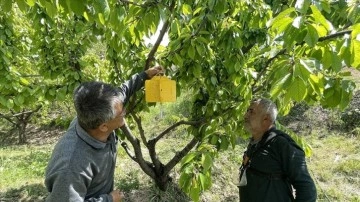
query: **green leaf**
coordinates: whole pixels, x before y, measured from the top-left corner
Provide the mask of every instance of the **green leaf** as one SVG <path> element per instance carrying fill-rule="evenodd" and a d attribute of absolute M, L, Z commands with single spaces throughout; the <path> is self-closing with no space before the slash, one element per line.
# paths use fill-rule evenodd
<path fill-rule="evenodd" d="M 351 65 L 356 68 L 360 68 L 360 23 L 357 24 L 353 26 L 352 27 L 351 39 L 351 52 L 352 56 L 351 61 Z"/>
<path fill-rule="evenodd" d="M 277 29 L 282 26 L 283 26 L 284 23 L 288 25 L 290 23 L 293 21 L 293 18 L 289 17 L 289 15 L 295 11 L 295 8 L 291 7 L 287 9 L 278 14 L 276 17 L 268 22 L 267 25 L 269 28 L 271 25 L 272 29 L 271 27 L 272 30 Z M 283 20 L 286 19 L 285 21 Z"/>
<path fill-rule="evenodd" d="M 311 24 L 308 24 L 307 27 L 307 34 L 304 39 L 307 44 L 311 47 L 314 47 L 316 44 L 319 38 L 317 31 Z"/>
<path fill-rule="evenodd" d="M 12 0 L 3 0 L 0 2 L 1 8 L 3 11 L 4 12 L 6 13 L 11 11 L 12 7 Z"/>
<path fill-rule="evenodd" d="M 202 158 L 201 161 L 204 171 L 206 171 L 210 169 L 213 163 L 212 157 L 207 153 L 203 153 L 205 154 L 202 154 Z"/>
<path fill-rule="evenodd" d="M 230 142 L 229 141 L 226 137 L 227 136 L 221 136 L 221 140 L 220 147 L 221 150 L 227 150 L 229 146 Z"/>
<path fill-rule="evenodd" d="M 215 145 L 218 143 L 218 139 L 219 139 L 218 135 L 215 135 L 215 134 L 211 137 L 210 144 Z"/>
<path fill-rule="evenodd" d="M 332 54 L 329 50 L 325 49 L 324 52 L 322 60 L 322 65 L 323 63 L 324 68 L 328 69 L 331 65 L 332 61 Z"/>
<path fill-rule="evenodd" d="M 277 97 L 279 94 L 284 88 L 285 84 L 289 83 L 291 80 L 291 74 L 289 73 L 285 75 L 280 79 L 280 80 L 273 85 L 270 91 L 271 98 L 272 97 Z"/>
<path fill-rule="evenodd" d="M 196 153 L 191 153 L 187 154 L 181 161 L 181 164 L 184 165 L 188 163 L 194 159 L 197 155 Z"/>
<path fill-rule="evenodd" d="M 192 71 L 194 76 L 196 77 L 194 78 L 200 78 L 201 76 L 201 66 L 200 65 L 196 63 L 193 67 Z"/>
<path fill-rule="evenodd" d="M 295 77 L 293 81 L 290 85 L 287 91 L 290 97 L 296 101 L 300 102 L 301 101 L 306 97 L 307 93 L 307 89 L 305 83 L 302 78 L 298 77 Z"/>
<path fill-rule="evenodd" d="M 335 88 L 328 88 L 330 89 L 325 89 L 324 94 L 325 99 L 325 103 L 323 102 L 322 104 L 328 107 L 333 108 L 337 107 L 340 104 L 341 100 L 341 93 L 339 89 Z"/>
<path fill-rule="evenodd" d="M 285 17 L 280 19 L 273 23 L 273 26 L 271 28 L 272 30 L 276 30 L 278 34 L 283 32 L 293 21 L 293 18 L 287 16 Z"/>
<path fill-rule="evenodd" d="M 16 0 L 16 2 L 19 8 L 22 12 L 25 12 L 26 11 L 28 6 L 24 0 Z"/>
<path fill-rule="evenodd" d="M 9 99 L 8 101 L 7 99 L 6 106 L 9 110 L 12 110 L 14 107 L 14 103 L 13 99 Z"/>
<path fill-rule="evenodd" d="M 351 44 L 350 39 L 345 39 L 343 45 L 341 47 L 339 54 L 341 58 L 345 63 L 348 66 L 352 66 L 351 63 L 352 57 L 354 56 L 351 52 L 350 47 L 351 49 Z"/>
<path fill-rule="evenodd" d="M 57 9 L 55 5 L 49 2 L 45 2 L 45 6 L 47 14 L 52 18 L 54 18 L 57 12 Z"/>
<path fill-rule="evenodd" d="M 309 82 L 312 88 L 318 95 L 322 95 L 324 89 L 323 88 L 322 83 L 320 79 L 317 75 L 313 74 L 311 74 L 308 79 Z"/>
<path fill-rule="evenodd" d="M 29 85 L 29 81 L 26 79 L 21 77 L 19 81 L 20 81 L 20 84 L 27 86 Z"/>
<path fill-rule="evenodd" d="M 188 15 L 192 13 L 192 11 L 191 7 L 187 4 L 183 4 L 182 7 L 182 11 L 184 15 Z"/>
<path fill-rule="evenodd" d="M 84 1 L 80 0 L 66 0 L 66 4 L 67 4 L 69 10 L 73 11 L 76 15 L 82 16 L 84 14 L 85 8 Z"/>
<path fill-rule="evenodd" d="M 306 14 L 309 7 L 311 3 L 311 0 L 297 0 L 295 6 L 296 10 L 302 14 Z"/>
<path fill-rule="evenodd" d="M 204 56 L 205 52 L 205 50 L 202 44 L 198 44 L 197 46 L 196 44 L 196 49 L 198 53 L 200 56 Z"/>
<path fill-rule="evenodd" d="M 211 79 L 211 83 L 215 86 L 216 86 L 218 82 L 216 77 L 212 76 Z"/>
<path fill-rule="evenodd" d="M 306 158 L 307 157 L 311 157 L 312 155 L 312 148 L 308 145 L 306 145 L 304 150 Z"/>
<path fill-rule="evenodd" d="M 105 24 L 105 22 L 108 18 L 110 14 L 110 9 L 108 4 L 108 0 L 95 0 L 94 2 L 93 0 L 94 7 L 96 12 L 99 19 L 102 24 Z"/>
<path fill-rule="evenodd" d="M 23 96 L 22 95 L 18 95 L 15 99 L 17 100 L 18 106 L 22 106 L 25 100 Z"/>
<path fill-rule="evenodd" d="M 191 179 L 191 175 L 188 174 L 184 172 L 182 172 L 179 179 L 179 185 L 181 188 L 185 188 L 188 187 L 189 184 Z"/>
<path fill-rule="evenodd" d="M 326 19 L 317 8 L 315 5 L 312 5 L 310 6 L 313 14 L 312 14 L 314 18 L 315 24 L 319 23 L 319 24 L 323 25 L 326 29 L 327 31 L 331 31 L 330 28 L 330 26 Z"/>
<path fill-rule="evenodd" d="M 26 0 L 26 2 L 30 7 L 31 5 L 31 7 L 35 5 L 36 1 L 37 0 Z"/>
<path fill-rule="evenodd" d="M 184 65 L 183 64 L 183 59 L 182 58 L 179 54 L 175 54 L 175 59 L 174 57 L 175 62 L 174 60 L 175 64 L 176 64 L 180 66 Z"/>
<path fill-rule="evenodd" d="M 216 1 L 216 4 L 214 8 L 215 12 L 218 13 L 222 14 L 223 13 L 227 10 L 228 5 L 226 1 Z"/>
<path fill-rule="evenodd" d="M 188 49 L 188 56 L 192 59 L 196 58 L 195 57 L 195 48 L 194 47 L 190 45 Z"/>
<path fill-rule="evenodd" d="M 332 62 L 331 65 L 331 69 L 335 71 L 336 72 L 337 72 L 341 71 L 342 67 L 342 62 L 336 52 L 332 52 L 331 57 Z"/>
<path fill-rule="evenodd" d="M 288 26 L 284 32 L 284 42 L 283 46 L 288 49 L 290 49 L 292 46 L 296 38 L 299 34 L 299 30 L 292 26 Z"/>
<path fill-rule="evenodd" d="M 200 190 L 201 192 L 200 186 L 195 186 L 194 184 L 194 180 L 191 188 L 190 191 L 189 195 L 190 193 L 190 197 L 194 202 L 198 202 L 199 200 L 200 194 Z"/>
<path fill-rule="evenodd" d="M 351 61 L 351 65 L 356 68 L 360 68 L 360 36 L 359 34 L 359 39 L 353 39 L 351 45 L 351 54 L 352 56 Z"/>
<path fill-rule="evenodd" d="M 198 178 L 198 182 L 199 180 L 202 188 L 203 189 L 204 189 L 206 182 L 205 181 L 207 180 L 205 175 L 201 173 L 199 173 Z"/>

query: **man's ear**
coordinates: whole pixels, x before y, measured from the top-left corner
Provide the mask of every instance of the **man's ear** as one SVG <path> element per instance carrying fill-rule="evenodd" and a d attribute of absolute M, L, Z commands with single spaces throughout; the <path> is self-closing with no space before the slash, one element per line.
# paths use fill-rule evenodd
<path fill-rule="evenodd" d="M 264 121 L 266 121 L 270 123 L 272 123 L 271 116 L 268 114 L 267 113 L 264 117 Z"/>
<path fill-rule="evenodd" d="M 106 123 L 101 124 L 99 127 L 98 127 L 101 132 L 107 132 L 108 131 L 108 127 Z"/>

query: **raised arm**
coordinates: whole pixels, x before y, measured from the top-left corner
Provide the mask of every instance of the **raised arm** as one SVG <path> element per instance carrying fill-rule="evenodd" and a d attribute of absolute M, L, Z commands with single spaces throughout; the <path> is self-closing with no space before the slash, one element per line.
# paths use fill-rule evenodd
<path fill-rule="evenodd" d="M 163 72 L 163 68 L 161 66 L 157 66 L 150 68 L 143 72 L 135 74 L 131 77 L 131 79 L 123 83 L 120 87 L 120 93 L 122 98 L 123 104 L 126 104 L 131 96 L 137 91 L 143 87 L 146 79 L 150 79 L 154 76 Z"/>

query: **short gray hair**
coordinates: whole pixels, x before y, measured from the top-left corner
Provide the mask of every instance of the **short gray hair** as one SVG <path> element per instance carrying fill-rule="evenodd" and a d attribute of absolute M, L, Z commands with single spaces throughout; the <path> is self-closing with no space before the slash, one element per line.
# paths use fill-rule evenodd
<path fill-rule="evenodd" d="M 273 122 L 275 122 L 277 117 L 278 113 L 277 107 L 274 102 L 269 99 L 263 98 L 259 98 L 252 101 L 258 103 L 267 114 L 269 114 Z"/>
<path fill-rule="evenodd" d="M 78 121 L 81 127 L 85 129 L 96 129 L 100 125 L 116 117 L 115 104 L 118 103 L 122 103 L 120 97 L 120 93 L 118 89 L 111 86 L 111 85 L 100 82 L 93 81 L 91 82 L 85 82 L 83 83 L 75 89 L 73 97 L 74 97 L 74 104 L 77 115 Z"/>

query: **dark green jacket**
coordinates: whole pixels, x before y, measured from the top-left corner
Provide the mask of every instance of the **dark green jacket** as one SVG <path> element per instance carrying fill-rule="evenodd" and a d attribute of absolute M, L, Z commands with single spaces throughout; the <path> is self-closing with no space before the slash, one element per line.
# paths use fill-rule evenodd
<path fill-rule="evenodd" d="M 311 202 L 316 201 L 316 187 L 308 171 L 305 159 L 305 153 L 294 141 L 290 136 L 274 128 L 273 128 L 265 133 L 261 141 L 255 145 L 249 145 L 246 153 L 250 158 L 249 166 L 246 173 L 247 179 L 247 185 L 239 187 L 240 191 L 240 202 L 287 202 L 293 200 L 291 186 L 292 186 L 295 191 L 295 201 L 302 202 Z M 267 138 L 270 136 L 275 136 L 272 138 Z"/>

